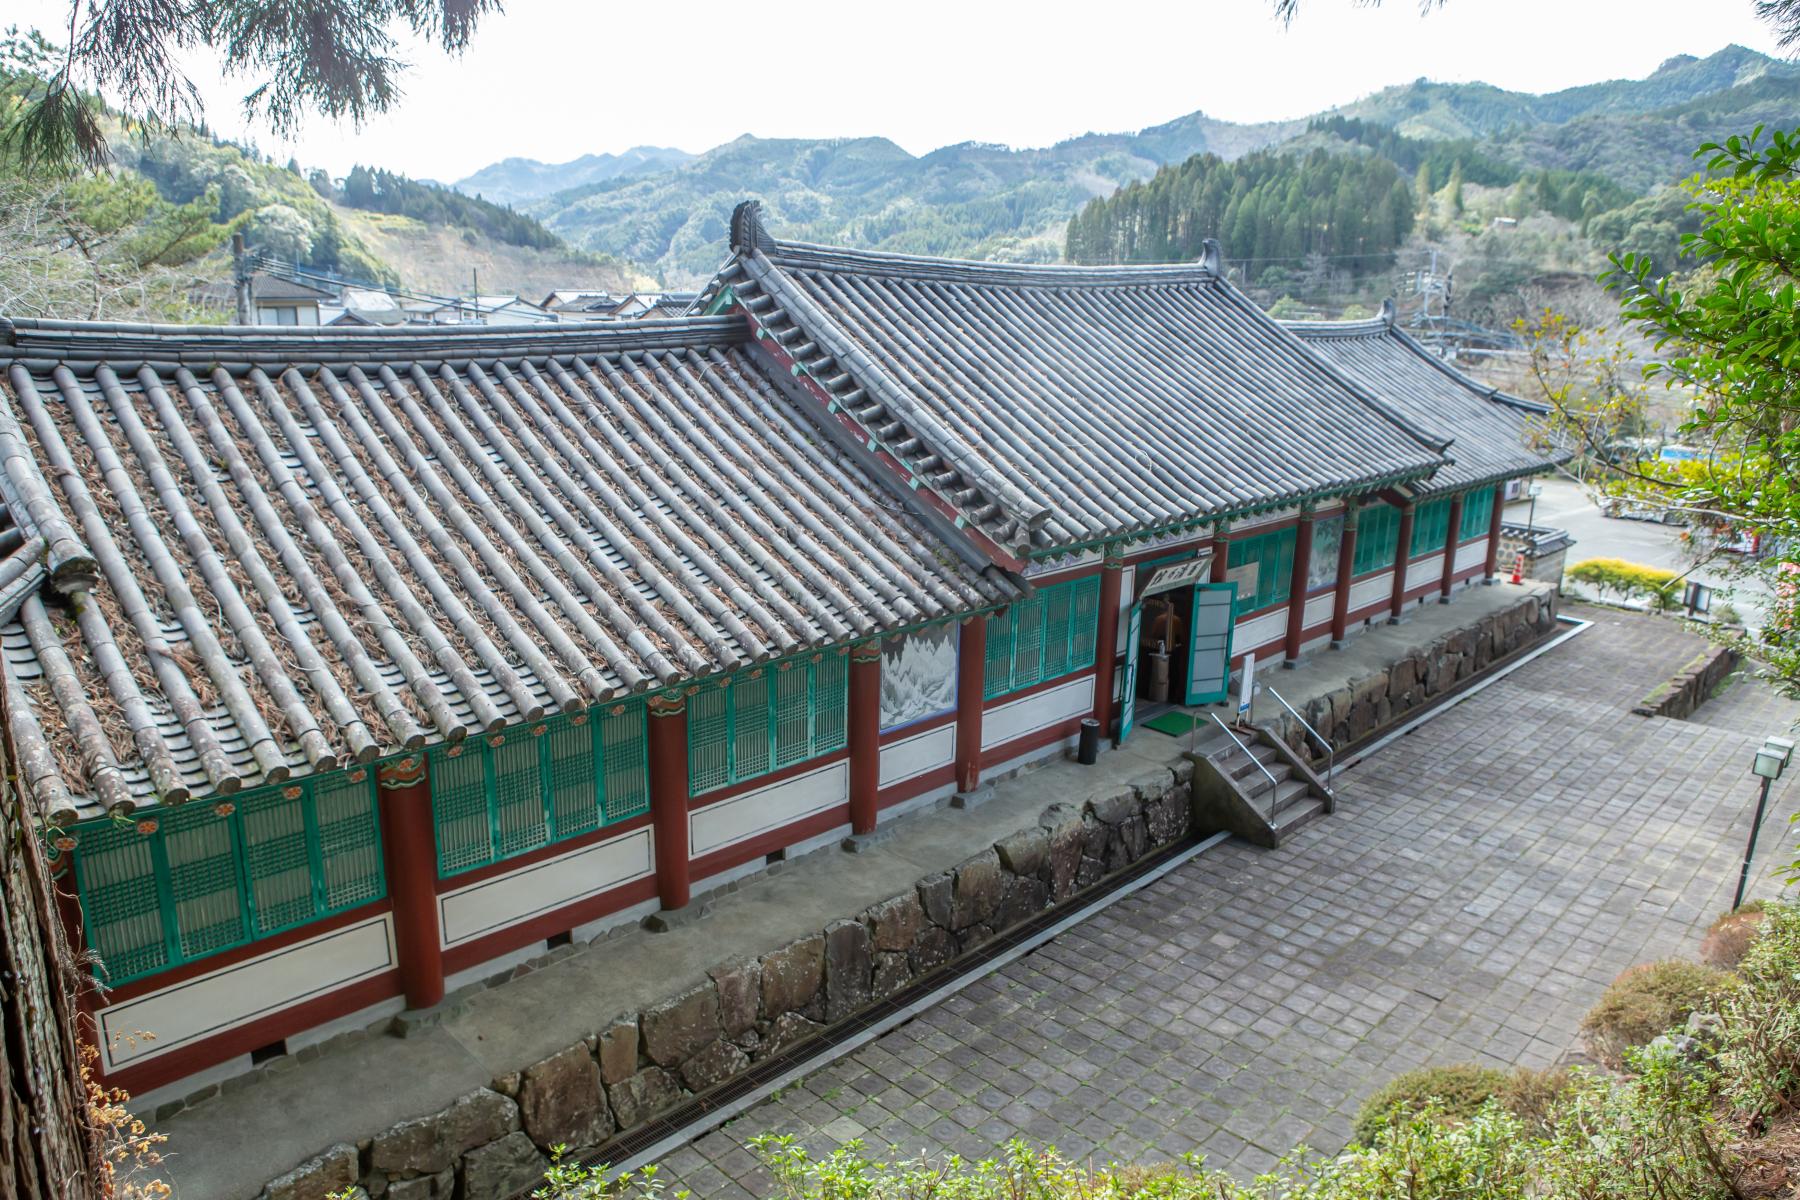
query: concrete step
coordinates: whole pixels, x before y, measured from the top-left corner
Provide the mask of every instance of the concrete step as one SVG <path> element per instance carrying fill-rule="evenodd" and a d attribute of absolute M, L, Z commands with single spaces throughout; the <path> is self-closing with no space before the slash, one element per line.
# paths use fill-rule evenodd
<path fill-rule="evenodd" d="M 1310 796 L 1310 792 L 1306 798 L 1290 805 L 1284 810 L 1278 810 L 1274 828 L 1276 844 L 1298 829 L 1326 815 L 1325 801 Z"/>
<path fill-rule="evenodd" d="M 1278 822 L 1281 814 L 1296 805 L 1319 799 L 1313 795 L 1311 787 L 1305 781 L 1295 778 L 1289 778 L 1279 783 L 1275 790 L 1275 810 Z"/>

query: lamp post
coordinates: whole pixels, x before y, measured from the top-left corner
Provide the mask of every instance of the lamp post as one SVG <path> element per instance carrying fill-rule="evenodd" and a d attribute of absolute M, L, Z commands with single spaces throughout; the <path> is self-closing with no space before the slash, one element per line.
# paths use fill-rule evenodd
<path fill-rule="evenodd" d="M 1535 530 L 1535 506 L 1537 498 L 1542 494 L 1542 487 L 1540 483 L 1533 482 L 1527 486 L 1527 495 L 1529 500 L 1528 517 L 1528 531 Z"/>
<path fill-rule="evenodd" d="M 1761 780 L 1760 794 L 1747 846 L 1733 908 L 1733 912 L 1743 904 L 1758 834 L 1763 820 L 1772 783 L 1781 776 L 1792 757 L 1795 743 L 1790 739 L 1770 736 L 1756 752 L 1752 765 L 1753 774 Z"/>

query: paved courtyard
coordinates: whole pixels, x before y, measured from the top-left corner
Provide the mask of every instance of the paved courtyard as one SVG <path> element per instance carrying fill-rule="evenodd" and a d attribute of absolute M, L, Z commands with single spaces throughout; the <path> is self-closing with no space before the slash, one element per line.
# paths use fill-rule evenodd
<path fill-rule="evenodd" d="M 1100 1161 L 1168 1161 L 1189 1150 L 1248 1175 L 1300 1142 L 1330 1152 L 1346 1142 L 1357 1103 L 1395 1073 L 1432 1061 L 1548 1066 L 1575 1049 L 1578 1018 L 1619 971 L 1637 961 L 1692 952 L 1700 930 L 1729 904 L 1754 795 L 1747 767 L 1752 747 L 1795 716 L 1794 706 L 1741 693 L 1705 723 L 1633 717 L 1628 706 L 1693 655 L 1702 643 L 1666 621 L 1590 609 L 1596 626 L 1340 776 L 1340 810 L 1271 853 L 1234 841 L 1220 846 L 663 1161 L 667 1175 L 702 1198 L 766 1196 L 764 1175 L 744 1143 L 761 1132 L 793 1132 L 817 1153 L 858 1138 L 874 1153 L 986 1155 L 1015 1135 Z M 1800 787 L 1785 786 L 1765 829 L 1764 847 L 1793 856 L 1786 822 Z"/>

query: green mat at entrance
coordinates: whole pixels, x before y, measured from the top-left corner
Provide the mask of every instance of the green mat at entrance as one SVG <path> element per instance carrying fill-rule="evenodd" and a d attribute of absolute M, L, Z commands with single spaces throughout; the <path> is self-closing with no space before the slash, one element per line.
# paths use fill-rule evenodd
<path fill-rule="evenodd" d="M 1169 711 L 1145 722 L 1145 726 L 1170 736 L 1179 737 L 1186 734 L 1202 721 L 1201 719 L 1181 711 Z"/>

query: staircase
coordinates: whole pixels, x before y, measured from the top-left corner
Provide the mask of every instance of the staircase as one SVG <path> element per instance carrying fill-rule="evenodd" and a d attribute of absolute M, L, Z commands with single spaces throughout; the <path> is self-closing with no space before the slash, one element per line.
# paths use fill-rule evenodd
<path fill-rule="evenodd" d="M 1192 792 L 1196 827 L 1203 832 L 1227 831 L 1269 848 L 1278 847 L 1287 835 L 1334 810 L 1334 797 L 1306 760 L 1261 727 L 1237 727 L 1228 735 L 1214 728 L 1215 736 L 1187 755 L 1195 764 Z"/>

